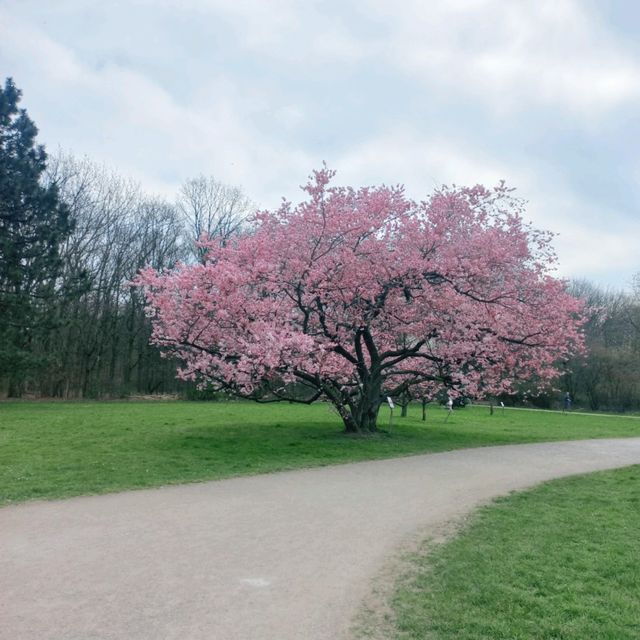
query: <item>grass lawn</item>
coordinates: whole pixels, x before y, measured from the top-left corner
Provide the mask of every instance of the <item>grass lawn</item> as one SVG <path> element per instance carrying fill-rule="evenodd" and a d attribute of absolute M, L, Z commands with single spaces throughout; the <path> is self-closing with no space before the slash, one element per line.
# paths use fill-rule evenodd
<path fill-rule="evenodd" d="M 427 548 L 413 557 L 414 571 L 402 580 L 393 598 L 397 639 L 450 640 L 638 640 L 640 634 L 640 465 L 610 472 L 604 472 L 549 482 L 529 491 L 512 495 L 480 510 L 458 537 L 427 554 Z"/>
<path fill-rule="evenodd" d="M 640 436 L 640 419 L 631 417 L 570 415 L 552 412 L 506 411 L 490 416 L 487 407 L 459 409 L 446 424 L 441 407 L 429 407 L 427 423 L 420 421 L 420 407 L 411 407 L 408 419 L 396 417 L 392 432 L 371 437 L 351 437 L 343 434 L 340 421 L 325 403 L 310 406 L 281 404 L 260 405 L 240 402 L 203 403 L 191 402 L 130 402 L 36 403 L 0 403 L 0 503 L 106 492 L 203 480 L 352 461 L 498 444 L 603 437 Z M 379 420 L 383 428 L 389 421 L 386 407 Z"/>

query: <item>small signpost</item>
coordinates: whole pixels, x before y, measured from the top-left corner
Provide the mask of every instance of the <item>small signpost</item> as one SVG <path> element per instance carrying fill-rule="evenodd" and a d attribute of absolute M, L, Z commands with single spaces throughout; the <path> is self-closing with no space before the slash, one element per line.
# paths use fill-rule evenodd
<path fill-rule="evenodd" d="M 393 422 L 393 413 L 395 406 L 393 401 L 391 397 L 387 395 L 387 402 L 389 406 L 390 410 L 390 415 L 389 428 L 391 431 L 391 429 Z"/>

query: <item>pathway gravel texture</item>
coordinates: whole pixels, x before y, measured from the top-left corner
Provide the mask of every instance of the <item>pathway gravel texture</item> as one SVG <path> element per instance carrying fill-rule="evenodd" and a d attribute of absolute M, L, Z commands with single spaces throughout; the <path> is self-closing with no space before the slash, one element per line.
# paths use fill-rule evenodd
<path fill-rule="evenodd" d="M 348 637 L 351 621 L 377 572 L 399 547 L 418 532 L 427 535 L 489 499 L 551 478 L 640 463 L 640 438 L 481 448 L 114 494 L 18 505 L 0 509 L 0 639 L 5 640 L 320 640 Z"/>

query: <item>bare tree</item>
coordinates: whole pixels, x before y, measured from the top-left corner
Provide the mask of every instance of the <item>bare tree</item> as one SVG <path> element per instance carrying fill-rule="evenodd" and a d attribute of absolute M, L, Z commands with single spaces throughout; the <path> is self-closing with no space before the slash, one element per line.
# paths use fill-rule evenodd
<path fill-rule="evenodd" d="M 230 186 L 222 183 L 210 176 L 202 175 L 185 182 L 181 187 L 177 201 L 177 208 L 184 218 L 192 243 L 194 256 L 197 260 L 202 260 L 202 251 L 196 247 L 196 242 L 204 236 L 213 239 L 218 239 L 221 245 L 225 245 L 233 236 L 241 231 L 243 224 L 252 208 L 251 201 L 247 198 L 239 187 Z"/>
<path fill-rule="evenodd" d="M 29 349 L 44 363 L 25 385 L 25 391 L 47 396 L 76 397 L 120 396 L 133 392 L 175 391 L 183 385 L 175 380 L 175 364 L 160 357 L 159 351 L 149 344 L 151 326 L 138 291 L 130 283 L 142 267 L 149 265 L 156 269 L 171 268 L 178 262 L 201 258 L 195 241 L 203 236 L 214 238 L 224 245 L 241 230 L 251 207 L 250 202 L 240 189 L 203 176 L 187 181 L 181 189 L 176 204 L 145 195 L 138 184 L 90 160 L 59 152 L 50 156 L 43 185 L 55 185 L 75 224 L 73 231 L 64 238 L 59 249 L 61 267 L 58 278 L 52 285 L 62 290 L 73 290 L 74 295 L 60 295 L 47 311 L 52 320 L 50 328 L 33 338 Z"/>
<path fill-rule="evenodd" d="M 50 164 L 48 179 L 58 185 L 63 201 L 67 203 L 76 221 L 75 230 L 62 249 L 64 286 L 77 282 L 85 287 L 82 295 L 69 304 L 56 310 L 59 317 L 56 330 L 40 348 L 48 354 L 50 364 L 47 377 L 33 382 L 41 394 L 59 396 L 118 396 L 134 391 L 175 390 L 176 383 L 169 364 L 161 360 L 157 350 L 148 346 L 150 327 L 136 290 L 129 284 L 140 268 L 148 264 L 160 269 L 173 266 L 177 260 L 184 260 L 188 255 L 184 220 L 174 205 L 162 200 L 145 196 L 138 185 L 86 159 L 77 159 L 70 155 L 58 154 Z"/>

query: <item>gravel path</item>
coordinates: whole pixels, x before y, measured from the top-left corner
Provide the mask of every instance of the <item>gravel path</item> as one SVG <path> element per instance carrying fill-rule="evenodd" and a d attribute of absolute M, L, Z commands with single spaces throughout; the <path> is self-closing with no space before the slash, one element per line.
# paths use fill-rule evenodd
<path fill-rule="evenodd" d="M 330 640 L 347 637 L 350 622 L 377 571 L 401 544 L 421 530 L 425 535 L 490 498 L 555 477 L 640 463 L 640 438 L 490 447 L 155 489 L 0 508 L 0 639 L 5 640 Z"/>

